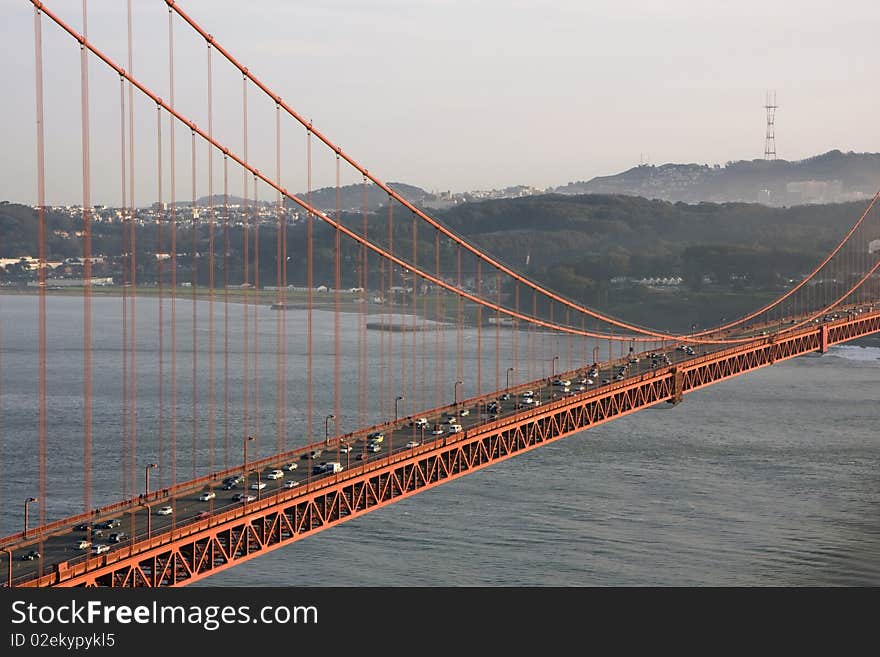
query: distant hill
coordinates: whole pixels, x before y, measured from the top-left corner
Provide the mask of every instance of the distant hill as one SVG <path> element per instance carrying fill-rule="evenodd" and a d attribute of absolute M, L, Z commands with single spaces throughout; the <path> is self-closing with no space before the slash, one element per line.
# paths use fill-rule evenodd
<path fill-rule="evenodd" d="M 321 211 L 334 211 L 337 207 L 337 187 L 325 187 L 314 190 L 309 194 L 303 191 L 296 194 L 302 200 L 310 199 L 311 205 Z M 340 186 L 338 191 L 339 195 L 338 203 L 342 211 L 356 212 L 361 211 L 364 206 L 364 186 L 360 184 Z M 387 185 L 415 205 L 421 205 L 427 200 L 434 200 L 434 195 L 418 187 L 398 182 L 388 182 Z M 371 211 L 388 204 L 388 196 L 386 192 L 374 184 L 368 183 L 366 187 L 366 208 Z M 291 200 L 286 203 L 290 207 L 296 206 Z"/>
<path fill-rule="evenodd" d="M 692 203 L 706 201 L 718 203 L 735 202 L 761 203 L 772 206 L 787 206 L 803 204 L 848 202 L 872 197 L 880 186 L 880 153 L 858 153 L 833 150 L 821 155 L 798 161 L 774 160 L 731 161 L 725 165 L 685 164 L 641 165 L 615 175 L 598 177 L 557 187 L 554 191 L 563 194 L 621 194 L 677 202 Z"/>
<path fill-rule="evenodd" d="M 294 193 L 297 197 L 305 201 L 309 197 L 312 206 L 321 211 L 334 211 L 337 207 L 337 187 L 325 187 L 313 190 L 310 194 L 305 191 L 301 191 Z M 339 203 L 343 211 L 360 211 L 364 203 L 364 187 L 360 183 L 339 187 Z M 434 195 L 418 187 L 398 182 L 386 183 L 406 199 L 417 205 L 435 199 Z M 384 205 L 387 205 L 388 197 L 386 193 L 373 183 L 367 183 L 367 209 L 373 211 Z M 228 196 L 229 205 L 244 205 L 244 199 L 237 196 Z M 214 194 L 214 205 L 221 205 L 225 202 L 223 195 Z M 197 204 L 201 206 L 208 205 L 209 197 L 205 196 L 198 199 Z M 275 203 L 274 197 L 270 200 L 262 199 L 259 204 L 271 205 Z M 294 202 L 288 200 L 285 204 L 289 207 L 298 207 Z M 252 197 L 248 202 L 253 203 Z"/>

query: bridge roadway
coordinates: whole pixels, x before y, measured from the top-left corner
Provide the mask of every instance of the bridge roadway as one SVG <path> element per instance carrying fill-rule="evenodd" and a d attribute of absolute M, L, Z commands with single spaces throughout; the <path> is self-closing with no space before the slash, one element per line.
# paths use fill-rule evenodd
<path fill-rule="evenodd" d="M 153 491 L 148 498 L 129 501 L 113 511 L 92 513 L 89 521 L 77 516 L 77 521 L 52 523 L 50 532 L 34 527 L 24 539 L 21 533 L 0 540 L 0 548 L 8 559 L 7 568 L 0 568 L 0 582 L 5 586 L 19 584 L 49 573 L 59 564 L 69 565 L 99 557 L 93 546 L 102 545 L 106 551 L 128 551 L 133 544 L 171 529 L 281 493 L 295 496 L 296 488 L 334 475 L 312 472 L 315 466 L 328 461 L 339 462 L 344 469 L 414 449 L 418 444 L 429 445 L 443 441 L 453 418 L 467 431 L 486 421 L 515 416 L 536 406 L 526 403 L 522 393 L 529 391 L 539 404 L 567 396 L 586 395 L 626 379 L 638 377 L 654 369 L 666 370 L 726 346 L 694 345 L 694 354 L 682 349 L 682 344 L 654 350 L 661 357 L 652 360 L 647 352 L 601 363 L 595 376 L 587 377 L 591 366 L 558 374 L 555 380 L 566 379 L 572 381 L 568 391 L 548 378 L 519 385 L 492 395 L 469 399 L 431 412 L 424 416 L 429 424 L 424 428 L 415 427 L 408 417 L 395 424 L 369 428 L 352 435 L 333 438 L 329 447 L 314 444 L 286 453 L 283 458 L 271 457 L 248 464 L 247 478 L 230 489 L 223 488 L 224 478 L 245 472 L 242 466 L 179 485 L 172 491 Z M 367 434 L 380 429 L 385 436 L 376 453 L 367 450 Z M 497 401 L 499 408 L 496 414 L 487 413 L 487 403 Z M 91 531 L 110 520 L 117 521 L 119 526 Z M 284 476 L 279 479 L 267 478 L 272 470 L 281 470 Z M 108 542 L 109 535 L 123 531 L 118 542 Z M 162 506 L 171 506 L 170 515 L 158 514 Z M 215 495 L 206 501 L 199 498 L 207 490 Z M 31 550 L 39 553 L 39 558 L 27 559 Z M 234 497 L 243 493 L 254 497 L 238 500 Z M 322 453 L 312 459 L 314 449 L 321 449 Z M 79 541 L 86 541 L 90 545 L 80 549 Z M 78 529 L 83 522 L 90 527 L 86 530 Z M 755 335 L 766 335 L 765 331 L 754 330 Z M 625 362 L 628 368 L 621 374 L 620 368 Z M 834 323 L 834 317 L 822 320 Z M 468 411 L 465 416 L 455 409 Z M 442 426 L 443 433 L 433 433 Z M 592 383 L 578 381 L 591 378 Z"/>

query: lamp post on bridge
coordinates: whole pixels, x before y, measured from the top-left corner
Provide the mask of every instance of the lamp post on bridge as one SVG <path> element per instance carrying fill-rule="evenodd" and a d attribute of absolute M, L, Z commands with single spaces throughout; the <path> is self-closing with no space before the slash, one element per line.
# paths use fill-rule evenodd
<path fill-rule="evenodd" d="M 147 499 L 149 492 L 149 483 L 150 471 L 159 467 L 157 463 L 151 463 L 145 466 L 145 486 L 144 499 Z"/>
<path fill-rule="evenodd" d="M 24 538 L 27 539 L 28 526 L 29 508 L 29 504 L 33 502 L 37 502 L 37 498 L 33 497 L 30 497 L 25 500 L 24 505 Z"/>
<path fill-rule="evenodd" d="M 149 540 L 151 537 L 151 513 L 152 513 L 150 505 L 144 501 L 140 503 L 140 506 L 144 507 L 146 511 L 147 519 L 146 527 L 147 533 L 147 539 Z"/>
<path fill-rule="evenodd" d="M 335 414 L 330 414 L 325 417 L 325 447 L 329 445 L 329 421 L 336 418 Z"/>
<path fill-rule="evenodd" d="M 394 424 L 396 428 L 399 417 L 399 402 L 407 399 L 403 396 L 397 396 L 395 400 L 395 405 Z"/>
<path fill-rule="evenodd" d="M 248 462 L 248 443 L 255 440 L 254 436 L 250 435 L 246 435 L 244 442 L 244 456 L 243 471 L 244 481 L 245 497 L 247 496 L 248 484 L 248 472 L 247 468 Z"/>
<path fill-rule="evenodd" d="M 13 561 L 13 553 L 12 548 L 2 548 L 7 553 L 8 559 L 8 576 L 7 587 L 12 589 L 13 583 L 12 579 Z"/>

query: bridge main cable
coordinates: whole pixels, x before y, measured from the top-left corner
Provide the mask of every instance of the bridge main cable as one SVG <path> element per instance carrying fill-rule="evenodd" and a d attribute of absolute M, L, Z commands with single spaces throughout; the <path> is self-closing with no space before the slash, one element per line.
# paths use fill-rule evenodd
<path fill-rule="evenodd" d="M 692 340 L 692 336 L 658 332 L 652 329 L 615 319 L 578 304 L 529 280 L 494 258 L 470 245 L 467 241 L 419 209 L 378 178 L 372 174 L 339 146 L 313 127 L 312 122 L 307 120 L 283 100 L 241 63 L 195 20 L 180 8 L 176 0 L 165 0 L 170 9 L 176 13 L 258 88 L 337 155 L 343 159 L 356 170 L 396 200 L 440 232 L 473 255 L 537 292 L 557 301 L 566 307 L 622 329 L 659 339 L 679 340 L 686 339 Z M 571 330 L 570 333 L 605 339 L 630 340 L 631 337 L 621 338 L 606 334 L 594 334 Z M 561 331 L 564 325 L 552 323 Z M 485 307 L 493 307 L 489 304 L 481 302 Z M 713 340 L 713 344 L 719 341 Z"/>
<path fill-rule="evenodd" d="M 575 335 L 618 341 L 631 341 L 634 336 L 609 334 L 596 331 L 587 331 L 547 321 L 515 311 L 485 300 L 458 288 L 392 254 L 361 236 L 288 191 L 211 136 L 175 109 L 100 50 L 83 35 L 78 32 L 50 10 L 40 0 L 30 0 L 34 6 L 80 43 L 82 47 L 88 50 L 149 98 L 190 130 L 254 176 L 297 204 L 307 212 L 312 214 L 358 243 L 397 265 L 410 269 L 426 280 L 452 293 L 511 317 L 542 327 Z M 634 327 L 635 332 L 659 339 L 677 339 L 677 336 Z M 544 293 L 538 286 L 510 272 L 516 277 L 529 285 L 536 291 Z M 459 245 L 471 250 L 470 246 L 460 238 L 452 236 Z M 602 321 L 606 320 L 590 311 L 591 315 Z"/>
<path fill-rule="evenodd" d="M 536 291 L 576 311 L 617 327 L 659 339 L 684 340 L 715 344 L 730 342 L 730 340 L 701 339 L 736 327 L 776 307 L 803 287 L 837 254 L 859 227 L 880 195 L 879 189 L 859 219 L 831 252 L 812 271 L 790 290 L 761 308 L 728 323 L 690 334 L 661 333 L 650 328 L 622 321 L 592 310 L 563 297 L 522 276 L 496 259 L 472 246 L 462 238 L 415 206 L 371 173 L 346 152 L 319 131 L 308 121 L 285 102 L 228 51 L 224 48 L 196 21 L 183 10 L 175 0 L 166 0 L 166 4 L 246 77 L 312 134 L 364 176 L 437 230 L 480 259 Z M 610 335 L 603 334 L 601 338 L 616 339 Z"/>
<path fill-rule="evenodd" d="M 447 283 L 438 277 L 416 267 L 360 236 L 288 191 L 232 152 L 176 110 L 101 51 L 84 36 L 71 27 L 37 0 L 30 0 L 34 5 L 97 57 L 189 129 L 242 167 L 305 210 L 365 247 L 391 262 L 410 269 L 423 278 L 448 291 L 485 307 L 534 325 L 569 334 L 621 342 L 630 342 L 638 336 L 590 331 L 547 321 L 509 309 L 478 297 Z M 194 29 L 266 94 L 337 154 L 368 178 L 435 228 L 455 241 L 458 246 L 464 248 L 533 290 L 560 302 L 565 306 L 604 322 L 658 340 L 685 341 L 707 344 L 739 344 L 749 341 L 751 337 L 706 339 L 699 334 L 681 334 L 665 333 L 615 320 L 578 305 L 543 288 L 482 253 L 401 197 L 393 190 L 377 179 L 321 134 L 239 63 L 208 34 L 172 2 L 166 0 L 167 4 L 191 25 Z"/>

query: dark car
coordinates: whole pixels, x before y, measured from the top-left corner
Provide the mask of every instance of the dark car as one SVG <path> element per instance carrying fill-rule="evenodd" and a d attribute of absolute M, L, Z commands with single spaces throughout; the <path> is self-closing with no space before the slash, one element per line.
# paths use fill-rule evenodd
<path fill-rule="evenodd" d="M 126 534 L 120 531 L 119 532 L 115 532 L 109 535 L 108 541 L 112 543 L 117 543 L 121 542 L 126 538 Z"/>
<path fill-rule="evenodd" d="M 100 526 L 105 529 L 112 529 L 116 527 L 121 526 L 121 521 L 118 519 L 110 519 L 101 524 Z"/>
<path fill-rule="evenodd" d="M 88 531 L 90 527 L 89 523 L 80 523 L 74 527 L 75 532 L 76 531 Z"/>
<path fill-rule="evenodd" d="M 32 550 L 20 556 L 20 560 L 25 561 L 29 561 L 36 560 L 40 559 L 40 554 L 37 550 Z"/>

